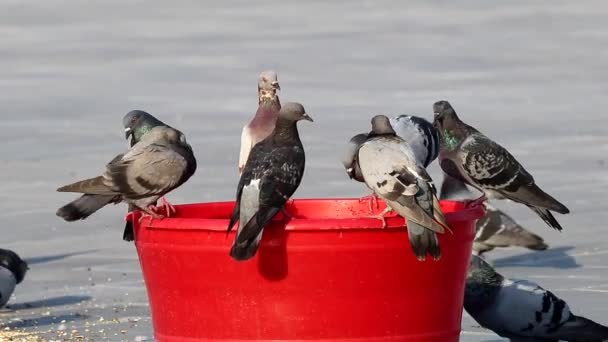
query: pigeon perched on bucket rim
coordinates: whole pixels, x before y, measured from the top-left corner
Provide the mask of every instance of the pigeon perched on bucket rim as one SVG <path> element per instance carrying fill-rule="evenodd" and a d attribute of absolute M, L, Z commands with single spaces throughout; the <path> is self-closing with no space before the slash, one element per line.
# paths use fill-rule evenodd
<path fill-rule="evenodd" d="M 256 254 L 266 225 L 282 210 L 286 202 L 298 188 L 303 177 L 305 166 L 305 155 L 303 146 L 299 137 L 297 122 L 302 120 L 313 121 L 300 103 L 287 103 L 282 107 L 273 132 L 266 138 L 253 147 L 241 175 L 237 188 L 236 201 L 227 230 L 229 233 L 238 220 L 239 224 L 230 254 L 232 258 L 238 261 L 248 260 Z"/>
<path fill-rule="evenodd" d="M 534 179 L 515 158 L 503 147 L 487 137 L 471 126 L 461 121 L 448 101 L 438 101 L 432 106 L 435 114 L 434 124 L 440 136 L 440 151 L 439 158 L 441 167 L 445 173 L 478 189 L 490 199 L 508 199 L 526 205 L 544 220 L 551 227 L 557 230 L 562 230 L 562 228 L 550 211 L 554 211 L 564 214 L 570 213 L 568 208 L 546 193 L 537 186 Z"/>

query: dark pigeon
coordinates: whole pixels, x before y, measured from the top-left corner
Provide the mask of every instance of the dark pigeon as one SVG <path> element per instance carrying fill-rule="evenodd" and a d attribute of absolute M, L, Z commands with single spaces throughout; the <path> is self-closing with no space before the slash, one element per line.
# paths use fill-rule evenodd
<path fill-rule="evenodd" d="M 118 155 L 106 165 L 106 171 L 100 176 L 61 187 L 56 191 L 63 192 L 85 193 L 81 197 L 57 210 L 57 215 L 68 221 L 72 221 L 84 219 L 107 204 L 123 202 L 131 204 L 144 212 L 146 217 L 159 218 L 165 217 L 157 213 L 154 204 L 158 199 L 182 184 L 190 178 L 196 169 L 196 160 L 190 146 L 181 132 L 169 127 L 157 126 L 142 136 L 140 141 L 123 154 Z"/>
<path fill-rule="evenodd" d="M 562 228 L 550 211 L 566 214 L 570 212 L 565 206 L 543 191 L 536 185 L 533 177 L 523 167 L 507 150 L 484 135 L 474 128 L 461 121 L 452 107 L 447 101 L 439 101 L 434 104 L 433 108 L 435 115 L 434 124 L 440 134 L 440 165 L 445 173 L 480 190 L 490 199 L 508 199 L 526 205 L 542 218 L 548 225 L 558 230 Z"/>
<path fill-rule="evenodd" d="M 8 302 L 17 284 L 22 282 L 28 269 L 29 269 L 27 263 L 23 260 L 13 251 L 5 249 L 0 249 L 0 308 L 4 306 Z"/>
<path fill-rule="evenodd" d="M 486 203 L 486 215 L 476 222 L 476 235 L 473 244 L 473 250 L 476 255 L 481 255 L 498 247 L 506 247 L 515 246 L 527 248 L 533 250 L 546 250 L 548 246 L 541 237 L 527 230 L 519 224 L 512 218 L 502 211 Z M 473 195 L 464 183 L 444 174 L 444 179 L 441 188 L 440 199 L 457 200 L 469 200 Z"/>
<path fill-rule="evenodd" d="M 278 77 L 276 71 L 264 71 L 259 75 L 258 84 L 258 98 L 259 102 L 257 111 L 254 117 L 242 130 L 240 151 L 239 160 L 239 171 L 242 172 L 250 152 L 254 145 L 263 140 L 273 132 L 281 107 L 277 91 L 281 89 L 278 81 Z"/>
<path fill-rule="evenodd" d="M 236 204 L 233 211 L 228 228 L 228 233 L 239 220 L 239 227 L 230 254 L 235 260 L 242 261 L 252 258 L 258 249 L 264 228 L 282 208 L 298 187 L 303 176 L 305 164 L 305 153 L 298 133 L 297 122 L 301 120 L 313 121 L 300 103 L 287 103 L 281 110 L 274 131 L 266 138 L 253 147 L 241 175 L 236 194 Z"/>
<path fill-rule="evenodd" d="M 133 110 L 125 115 L 123 119 L 123 125 L 125 129 L 125 138 L 130 140 L 130 147 L 132 147 L 141 140 L 141 138 L 153 128 L 159 126 L 170 127 L 148 113 L 140 110 Z M 133 222 L 127 219 L 123 233 L 123 241 L 134 241 Z M 130 203 L 128 206 L 128 213 L 138 209 Z"/>
<path fill-rule="evenodd" d="M 395 211 L 401 216 L 407 219 L 407 228 L 410 241 L 414 253 L 419 260 L 425 260 L 428 253 L 436 260 L 440 259 L 441 253 L 436 233 L 442 233 L 449 228 L 440 207 L 432 181 L 425 168 L 422 161 L 417 160 L 416 154 L 410 145 L 404 140 L 397 136 L 387 116 L 379 115 L 372 118 L 372 129 L 366 141 L 359 148 L 357 158 L 361 173 L 366 184 L 376 195 L 385 200 L 389 209 L 379 216 L 383 221 L 383 215 L 391 209 Z"/>
<path fill-rule="evenodd" d="M 608 328 L 583 317 L 577 316 L 572 313 L 566 302 L 559 298 L 551 292 L 544 289 L 537 284 L 526 280 L 507 279 L 498 273 L 480 257 L 472 255 L 466 281 L 464 300 L 464 308 L 482 327 L 492 330 L 497 334 L 513 341 L 534 341 L 557 342 L 561 341 L 580 342 L 599 342 L 608 340 Z"/>

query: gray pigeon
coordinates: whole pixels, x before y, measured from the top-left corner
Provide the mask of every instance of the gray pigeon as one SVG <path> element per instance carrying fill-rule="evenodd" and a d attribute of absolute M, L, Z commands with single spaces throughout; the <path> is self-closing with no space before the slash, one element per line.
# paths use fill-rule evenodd
<path fill-rule="evenodd" d="M 424 167 L 428 167 L 437 157 L 439 152 L 439 146 L 438 135 L 433 125 L 426 120 L 420 117 L 409 115 L 401 115 L 390 119 L 391 125 L 399 137 L 408 142 L 414 153 L 417 159 Z M 357 154 L 360 146 L 366 141 L 368 134 L 361 134 L 352 137 L 342 157 L 342 161 L 347 173 L 350 178 L 360 182 L 364 182 L 357 160 Z M 377 205 L 377 198 L 373 191 L 371 196 L 362 197 L 361 200 L 370 199 L 370 211 L 373 211 L 374 205 Z"/>
<path fill-rule="evenodd" d="M 281 110 L 274 131 L 266 138 L 253 147 L 241 175 L 236 194 L 236 202 L 228 228 L 229 233 L 238 220 L 239 226 L 230 254 L 235 260 L 242 261 L 252 258 L 257 251 L 265 227 L 283 207 L 287 201 L 297 189 L 303 176 L 305 164 L 305 153 L 298 133 L 297 122 L 301 120 L 313 121 L 300 103 L 287 103 Z"/>
<path fill-rule="evenodd" d="M 142 136 L 140 141 L 123 154 L 118 155 L 106 165 L 106 171 L 100 176 L 61 187 L 56 191 L 84 193 L 81 197 L 57 210 L 57 215 L 68 221 L 84 219 L 107 204 L 123 202 L 130 203 L 147 214 L 142 217 L 159 218 L 165 217 L 156 212 L 157 208 L 153 205 L 158 199 L 182 184 L 189 179 L 196 169 L 196 160 L 190 146 L 181 132 L 169 127 L 157 126 Z"/>
<path fill-rule="evenodd" d="M 436 233 L 442 233 L 449 228 L 440 207 L 431 178 L 422 164 L 417 160 L 416 155 L 410 145 L 404 140 L 397 136 L 390 123 L 389 118 L 383 115 L 379 115 L 372 118 L 372 129 L 365 143 L 361 145 L 358 151 L 357 158 L 363 178 L 367 186 L 386 202 L 388 209 L 378 217 L 384 221 L 383 215 L 391 209 L 397 212 L 401 216 L 407 219 L 407 228 L 410 241 L 414 253 L 419 260 L 425 260 L 427 253 L 437 260 L 441 257 L 439 245 Z"/>
<path fill-rule="evenodd" d="M 452 107 L 447 101 L 439 101 L 434 104 L 433 108 L 435 115 L 434 124 L 440 135 L 440 165 L 445 173 L 476 188 L 481 191 L 490 199 L 508 199 L 526 205 L 542 218 L 548 225 L 558 230 L 563 229 L 549 210 L 564 214 L 570 213 L 568 208 L 540 189 L 535 183 L 534 179 L 512 155 L 504 148 L 484 135 L 474 128 L 461 121 Z"/>
<path fill-rule="evenodd" d="M 0 308 L 6 305 L 12 294 L 17 284 L 22 282 L 28 269 L 29 269 L 27 263 L 23 260 L 13 251 L 5 249 L 0 249 Z"/>
<path fill-rule="evenodd" d="M 439 153 L 439 146 L 438 135 L 435 129 L 431 123 L 420 117 L 409 115 L 401 115 L 390 119 L 391 126 L 397 135 L 408 143 L 415 155 L 417 160 L 426 168 L 436 159 Z M 357 154 L 360 146 L 366 141 L 368 134 L 362 133 L 352 137 L 348 145 L 342 156 L 342 162 L 350 178 L 364 183 L 357 161 Z"/>
<path fill-rule="evenodd" d="M 125 129 L 125 138 L 130 140 L 130 147 L 132 147 L 141 140 L 144 134 L 148 133 L 153 127 L 161 126 L 170 127 L 148 113 L 140 110 L 133 110 L 126 114 L 123 120 L 123 125 Z M 127 219 L 123 233 L 123 241 L 134 241 L 133 222 Z M 130 203 L 128 206 L 128 213 L 138 209 Z M 168 202 L 164 201 L 163 205 L 166 205 L 166 210 L 171 210 Z"/>
<path fill-rule="evenodd" d="M 263 140 L 273 132 L 275 125 L 281 106 L 277 92 L 281 89 L 278 81 L 278 77 L 276 71 L 264 71 L 259 75 L 258 84 L 258 97 L 259 103 L 257 111 L 254 117 L 242 130 L 240 151 L 239 160 L 239 171 L 242 172 L 250 152 L 254 145 Z"/>
<path fill-rule="evenodd" d="M 432 123 L 421 117 L 409 115 L 401 115 L 390 119 L 391 124 L 397 135 L 408 143 L 414 152 L 418 161 L 426 168 L 438 157 L 439 151 L 439 137 L 437 132 Z"/>
<path fill-rule="evenodd" d="M 476 255 L 481 255 L 486 252 L 490 251 L 497 247 L 506 247 L 515 246 L 524 247 L 533 250 L 546 250 L 548 246 L 541 237 L 527 230 L 504 212 L 485 203 L 486 211 L 486 215 L 477 221 L 476 226 L 476 235 L 473 244 L 473 250 Z M 444 179 L 441 188 L 440 199 L 459 200 L 471 199 L 472 194 L 464 183 L 444 174 Z"/>
<path fill-rule="evenodd" d="M 566 302 L 531 281 L 510 279 L 505 278 L 494 270 L 491 266 L 480 257 L 472 255 L 466 281 L 464 300 L 464 308 L 480 325 L 493 331 L 500 336 L 508 338 L 512 341 L 535 341 L 556 342 L 560 341 L 581 342 L 599 342 L 608 340 L 608 328 L 583 317 L 572 314 Z"/>

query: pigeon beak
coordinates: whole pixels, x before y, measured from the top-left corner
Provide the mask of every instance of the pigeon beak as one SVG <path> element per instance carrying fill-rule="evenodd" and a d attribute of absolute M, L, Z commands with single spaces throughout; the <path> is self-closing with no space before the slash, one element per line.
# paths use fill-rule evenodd
<path fill-rule="evenodd" d="M 347 169 L 346 168 L 346 172 L 350 179 L 354 179 L 353 178 L 354 169 L 352 167 Z"/>
<path fill-rule="evenodd" d="M 314 120 L 306 113 L 305 112 L 302 118 L 304 120 L 311 121 L 309 122 L 314 122 Z"/>
<path fill-rule="evenodd" d="M 128 128 L 125 128 L 125 139 L 130 139 L 128 138 L 132 135 L 132 131 L 130 127 L 126 127 Z"/>
<path fill-rule="evenodd" d="M 281 90 L 281 88 L 278 82 L 279 81 L 275 81 L 271 83 L 271 86 L 276 90 Z"/>

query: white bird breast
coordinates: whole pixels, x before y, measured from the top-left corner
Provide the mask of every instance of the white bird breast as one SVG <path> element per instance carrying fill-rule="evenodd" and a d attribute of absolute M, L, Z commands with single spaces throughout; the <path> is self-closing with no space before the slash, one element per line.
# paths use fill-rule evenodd
<path fill-rule="evenodd" d="M 16 279 L 12 272 L 4 267 L 0 267 L 0 307 L 6 305 L 11 296 L 14 291 L 16 284 Z"/>

